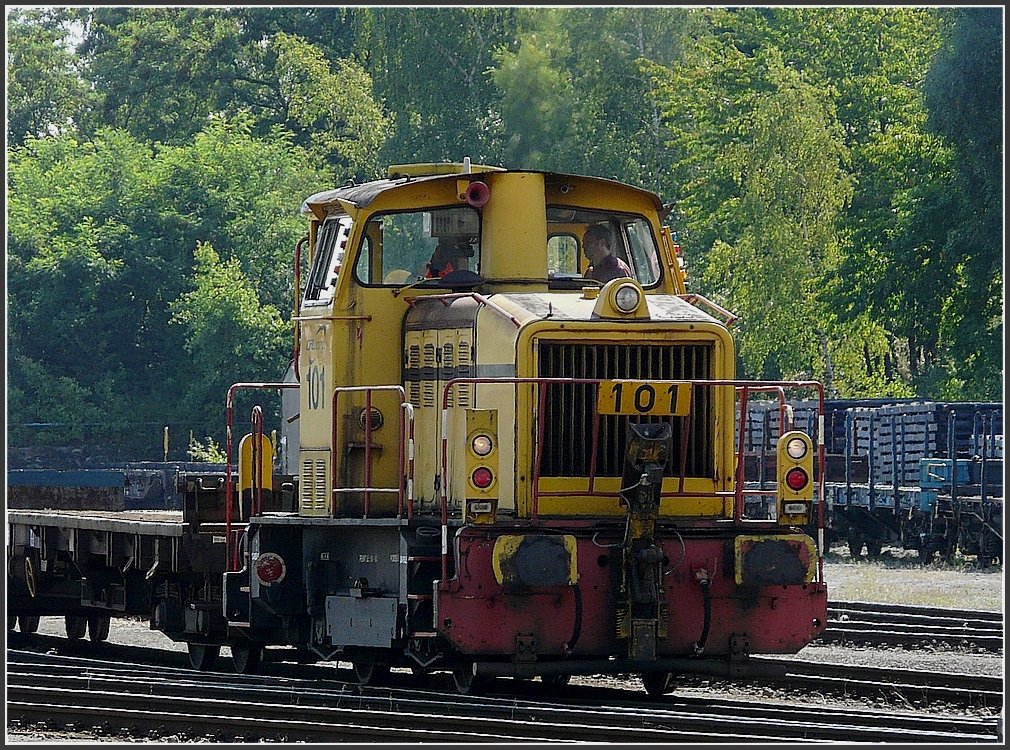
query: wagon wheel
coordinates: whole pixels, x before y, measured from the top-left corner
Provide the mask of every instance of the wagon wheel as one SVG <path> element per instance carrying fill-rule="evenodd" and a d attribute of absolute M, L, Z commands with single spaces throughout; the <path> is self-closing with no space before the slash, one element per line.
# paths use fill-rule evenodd
<path fill-rule="evenodd" d="M 40 617 L 37 615 L 17 615 L 18 630 L 23 633 L 34 633 L 38 630 L 40 622 Z"/>
<path fill-rule="evenodd" d="M 861 554 L 864 543 L 863 535 L 857 532 L 850 531 L 847 536 L 847 542 L 851 559 L 852 558 L 858 558 Z"/>
<path fill-rule="evenodd" d="M 235 671 L 241 674 L 255 674 L 259 673 L 263 659 L 263 646 L 249 642 L 237 642 L 232 644 L 231 648 L 232 660 Z"/>
<path fill-rule="evenodd" d="M 486 682 L 483 678 L 478 678 L 475 673 L 475 665 L 472 663 L 465 663 L 453 669 L 452 674 L 454 684 L 458 693 L 465 695 L 480 695 L 486 687 Z"/>
<path fill-rule="evenodd" d="M 388 676 L 390 670 L 389 665 L 367 660 L 361 660 L 352 662 L 355 677 L 360 685 L 376 685 L 383 684 Z"/>
<path fill-rule="evenodd" d="M 92 615 L 87 618 L 87 628 L 89 639 L 93 642 L 103 642 L 107 640 L 110 632 L 111 616 L 103 615 Z"/>
<path fill-rule="evenodd" d="M 68 639 L 73 640 L 79 640 L 83 638 L 87 631 L 88 621 L 87 617 L 74 615 L 65 615 L 65 631 Z"/>
<path fill-rule="evenodd" d="M 208 671 L 212 670 L 219 654 L 220 648 L 218 645 L 213 645 L 194 643 L 190 642 L 187 645 L 189 660 L 192 668 L 202 671 Z"/>
<path fill-rule="evenodd" d="M 668 672 L 646 672 L 641 675 L 643 686 L 648 695 L 652 697 L 658 697 L 663 695 L 672 691 L 673 685 L 672 674 Z"/>

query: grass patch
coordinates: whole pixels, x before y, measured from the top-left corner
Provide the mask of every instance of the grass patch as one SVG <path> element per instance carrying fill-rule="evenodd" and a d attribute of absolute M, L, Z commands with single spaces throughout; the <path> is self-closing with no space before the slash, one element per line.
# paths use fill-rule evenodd
<path fill-rule="evenodd" d="M 935 559 L 931 564 L 923 564 L 913 555 L 908 555 L 905 550 L 886 548 L 879 559 L 860 558 L 852 560 L 846 552 L 831 551 L 825 557 L 825 576 L 830 600 L 861 601 L 942 607 L 966 610 L 1003 611 L 1004 603 L 1003 567 L 999 564 L 979 570 L 972 559 L 955 558 L 950 564 Z"/>

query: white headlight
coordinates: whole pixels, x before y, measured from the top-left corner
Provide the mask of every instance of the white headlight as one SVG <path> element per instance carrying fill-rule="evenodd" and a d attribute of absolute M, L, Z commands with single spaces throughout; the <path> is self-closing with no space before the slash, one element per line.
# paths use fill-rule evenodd
<path fill-rule="evenodd" d="M 641 299 L 641 295 L 638 288 L 630 284 L 626 284 L 619 287 L 614 294 L 614 301 L 617 308 L 623 312 L 628 313 L 632 312 L 639 306 Z"/>
<path fill-rule="evenodd" d="M 482 457 L 487 456 L 491 451 L 493 446 L 491 438 L 486 435 L 478 435 L 473 438 L 471 446 L 472 449 L 475 454 Z"/>
<path fill-rule="evenodd" d="M 807 445 L 801 438 L 791 438 L 786 445 L 786 451 L 789 457 L 796 460 L 803 458 L 807 451 Z"/>

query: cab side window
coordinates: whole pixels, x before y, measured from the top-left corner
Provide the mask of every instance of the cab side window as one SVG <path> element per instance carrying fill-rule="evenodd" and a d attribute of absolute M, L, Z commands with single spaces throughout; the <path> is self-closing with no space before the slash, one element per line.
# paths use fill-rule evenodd
<path fill-rule="evenodd" d="M 355 279 L 363 285 L 402 286 L 424 278 L 437 246 L 453 249 L 452 268 L 477 271 L 474 266 L 479 258 L 480 221 L 478 212 L 468 206 L 441 209 L 376 215 L 369 221 L 355 267 Z"/>
<path fill-rule="evenodd" d="M 305 304 L 326 304 L 332 301 L 338 275 L 345 251 L 347 239 L 350 233 L 352 222 L 349 216 L 340 216 L 326 219 L 318 230 L 311 269 L 306 285 L 304 300 Z"/>
<path fill-rule="evenodd" d="M 552 278 L 557 274 L 570 275 L 577 275 L 579 271 L 579 255 L 580 249 L 579 242 L 575 235 L 567 234 L 554 234 L 548 238 L 548 275 Z"/>

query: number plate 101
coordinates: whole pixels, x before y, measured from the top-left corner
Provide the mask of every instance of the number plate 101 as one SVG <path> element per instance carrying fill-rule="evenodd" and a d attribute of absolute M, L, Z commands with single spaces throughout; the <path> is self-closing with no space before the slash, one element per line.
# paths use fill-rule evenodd
<path fill-rule="evenodd" d="M 636 380 L 606 380 L 599 383 L 597 409 L 600 414 L 655 416 L 686 416 L 691 412 L 691 383 L 665 381 L 651 382 Z"/>

